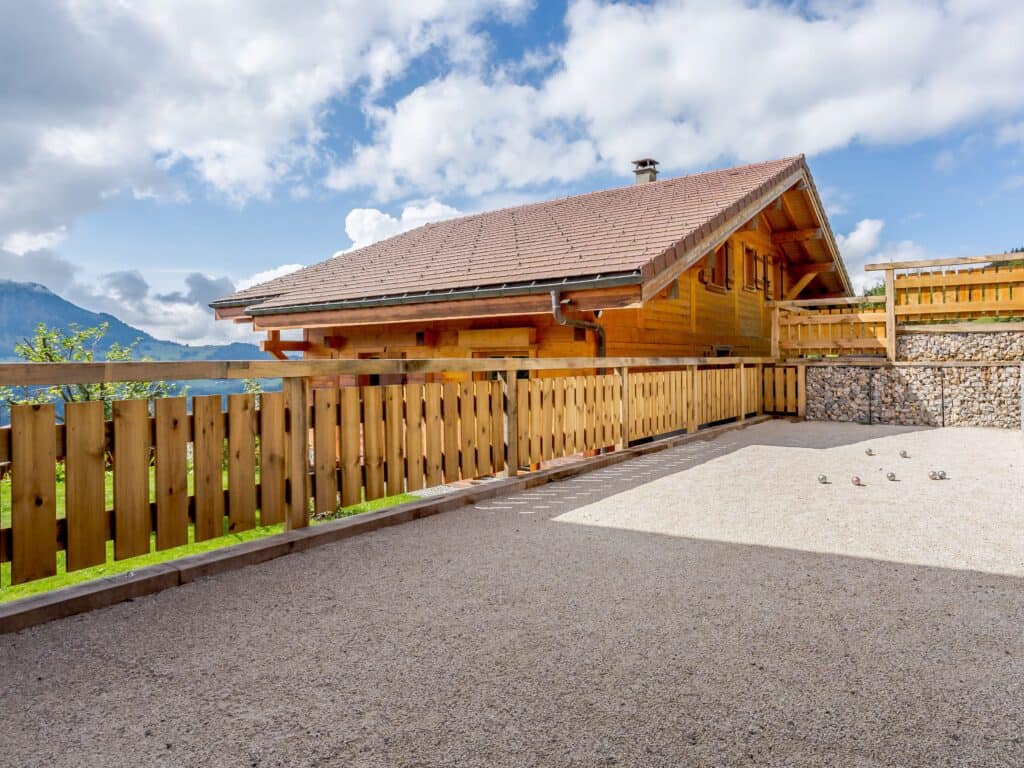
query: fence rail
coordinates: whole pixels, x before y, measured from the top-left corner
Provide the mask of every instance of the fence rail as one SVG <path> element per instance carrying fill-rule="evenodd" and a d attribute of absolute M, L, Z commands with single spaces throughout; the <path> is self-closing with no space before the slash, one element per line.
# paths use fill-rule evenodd
<path fill-rule="evenodd" d="M 1024 261 L 1018 254 L 867 265 L 866 271 L 883 271 L 885 296 L 877 296 L 778 302 L 774 309 L 774 355 L 884 354 L 889 360 L 895 360 L 897 335 L 906 332 L 921 332 L 924 326 L 931 324 L 938 330 L 956 320 L 999 319 L 1024 317 Z"/>
<path fill-rule="evenodd" d="M 10 427 L 0 428 L 0 465 L 10 473 L 10 524 L 0 527 L 0 563 L 10 563 L 9 583 L 17 584 L 106 562 L 111 542 L 116 561 L 277 522 L 291 528 L 308 525 L 311 514 L 335 512 L 340 506 L 535 466 L 553 459 L 612 448 L 758 413 L 797 414 L 803 401 L 798 367 L 762 358 L 595 358 L 564 360 L 444 360 L 304 361 L 203 366 L 208 375 L 253 371 L 285 379 L 282 392 L 228 395 L 225 408 L 219 395 L 194 397 L 190 413 L 184 397 L 115 401 L 108 421 L 101 402 L 68 403 L 60 424 L 53 404 L 12 406 Z M 196 366 L 172 363 L 116 364 L 78 368 L 73 364 L 0 365 L 0 381 L 14 383 L 104 379 L 202 377 Z M 345 387 L 309 388 L 310 378 L 347 373 L 421 373 L 427 371 L 466 379 Z M 518 371 L 560 371 L 562 375 L 517 379 Z M 63 469 L 63 504 L 58 504 L 58 469 Z"/>

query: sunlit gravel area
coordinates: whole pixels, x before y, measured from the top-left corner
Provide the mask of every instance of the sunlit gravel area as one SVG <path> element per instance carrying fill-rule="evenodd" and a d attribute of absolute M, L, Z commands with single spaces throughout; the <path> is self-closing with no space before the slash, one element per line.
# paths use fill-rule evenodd
<path fill-rule="evenodd" d="M 1024 764 L 1024 442 L 1021 432 L 980 429 L 932 430 L 775 421 L 686 444 L 557 483 L 297 554 L 0 639 L 0 766 L 1016 766 Z"/>

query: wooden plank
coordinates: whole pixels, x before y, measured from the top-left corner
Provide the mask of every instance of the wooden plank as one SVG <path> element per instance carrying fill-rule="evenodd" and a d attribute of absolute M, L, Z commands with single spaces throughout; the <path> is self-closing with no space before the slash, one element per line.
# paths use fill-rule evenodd
<path fill-rule="evenodd" d="M 865 271 L 916 269 L 925 269 L 939 267 L 990 263 L 994 264 L 1020 260 L 1021 256 L 1017 254 L 1000 254 L 966 257 L 959 257 L 925 260 L 882 263 L 875 263 L 864 266 Z"/>
<path fill-rule="evenodd" d="M 801 364 L 797 366 L 797 415 L 801 418 L 806 418 L 806 365 Z"/>
<path fill-rule="evenodd" d="M 338 509 L 337 469 L 338 465 L 337 456 L 338 438 L 337 432 L 338 410 L 338 391 L 333 388 L 314 388 L 313 393 L 313 421 L 314 477 L 313 482 L 314 514 L 332 514 Z"/>
<path fill-rule="evenodd" d="M 566 455 L 565 446 L 565 378 L 552 379 L 552 410 L 553 414 L 552 425 L 552 454 L 556 457 L 562 457 Z"/>
<path fill-rule="evenodd" d="M 444 483 L 452 483 L 458 481 L 460 476 L 459 437 L 459 384 L 452 382 L 443 384 L 443 424 L 444 434 L 443 438 L 444 456 Z"/>
<path fill-rule="evenodd" d="M 634 368 L 657 368 L 720 363 L 720 358 L 694 357 L 639 357 L 589 357 L 370 359 L 317 359 L 278 361 L 113 362 L 81 363 L 0 363 L 0 384 L 16 384 L 20 386 L 98 383 L 116 381 L 187 380 L 267 378 L 298 378 L 318 376 L 381 374 L 412 374 L 499 371 L 576 371 L 627 366 Z M 769 361 L 765 357 L 750 356 L 737 359 L 752 363 Z M 858 297 L 856 302 L 871 301 L 871 297 Z"/>
<path fill-rule="evenodd" d="M 287 501 L 286 505 L 285 528 L 290 530 L 309 526 L 309 508 L 310 494 L 309 471 L 309 434 L 308 423 L 309 399 L 306 379 L 293 377 L 284 379 L 283 385 L 288 427 L 285 446 L 286 480 Z"/>
<path fill-rule="evenodd" d="M 406 429 L 405 441 L 407 489 L 410 491 L 423 489 L 425 481 L 424 454 L 424 444 L 423 385 L 418 383 L 410 383 L 405 385 L 405 407 Z"/>
<path fill-rule="evenodd" d="M 155 485 L 154 493 L 156 508 L 156 549 L 160 551 L 187 544 L 189 519 L 188 508 L 189 501 L 187 457 L 188 429 L 187 400 L 183 397 L 154 399 L 155 463 L 154 477 Z"/>
<path fill-rule="evenodd" d="M 553 458 L 553 426 L 554 420 L 553 397 L 553 388 L 552 379 L 545 377 L 542 381 L 541 420 L 540 430 L 541 440 L 541 460 L 546 461 Z"/>
<path fill-rule="evenodd" d="M 384 427 L 382 397 L 382 388 L 378 386 L 367 386 L 362 388 L 363 410 L 363 426 L 365 481 L 365 497 L 367 501 L 382 498 L 385 494 L 384 459 Z"/>
<path fill-rule="evenodd" d="M 150 553 L 151 520 L 149 500 L 149 435 L 148 402 L 144 400 L 126 400 L 113 402 L 114 453 L 113 458 L 113 489 L 115 516 L 115 536 L 114 553 L 116 561 Z M 220 458 L 218 454 L 218 472 L 220 467 Z M 215 396 L 219 404 L 219 396 Z"/>
<path fill-rule="evenodd" d="M 500 380 L 490 381 L 491 390 L 490 397 L 491 427 L 490 431 L 492 454 L 492 471 L 497 474 L 505 469 L 504 406 L 503 387 Z"/>
<path fill-rule="evenodd" d="M 515 375 L 503 371 L 500 375 L 505 401 L 505 405 L 503 417 L 505 440 L 507 448 L 506 463 L 506 471 L 509 476 L 514 476 L 518 473 L 519 461 L 519 417 L 518 413 L 519 397 Z"/>
<path fill-rule="evenodd" d="M 459 443 L 460 469 L 463 479 L 477 478 L 477 470 L 475 444 L 476 436 L 475 409 L 473 381 L 460 382 L 459 389 Z"/>
<path fill-rule="evenodd" d="M 597 397 L 597 377 L 593 375 L 584 377 L 586 386 L 585 431 L 585 442 L 587 450 L 595 450 L 600 447 L 598 443 L 598 434 L 597 430 L 598 424 Z"/>
<path fill-rule="evenodd" d="M 621 444 L 623 448 L 628 447 L 631 439 L 630 435 L 631 427 L 630 394 L 631 390 L 630 371 L 629 367 L 625 366 L 617 369 L 619 377 L 619 390 L 621 394 L 620 417 L 620 426 Z"/>
<path fill-rule="evenodd" d="M 443 484 L 444 480 L 444 452 L 442 410 L 442 385 L 437 382 L 424 384 L 424 423 L 426 468 L 425 481 L 427 488 Z"/>
<path fill-rule="evenodd" d="M 474 381 L 475 418 L 476 422 L 475 439 L 477 463 L 477 473 L 480 477 L 493 474 L 491 455 L 491 412 L 490 404 L 491 382 L 487 381 Z"/>
<path fill-rule="evenodd" d="M 530 463 L 531 448 L 530 431 L 531 418 L 530 405 L 530 379 L 516 379 L 515 384 L 517 396 L 516 418 L 517 432 L 517 451 L 518 463 L 512 466 L 516 469 L 522 465 Z"/>
<path fill-rule="evenodd" d="M 361 432 L 362 431 L 361 416 L 360 389 L 356 387 L 345 387 L 340 390 L 340 444 L 342 479 L 341 486 L 341 506 L 346 507 L 360 503 L 362 499 Z M 440 449 L 437 456 L 440 460 Z"/>
<path fill-rule="evenodd" d="M 193 397 L 194 445 L 193 454 L 195 506 L 194 538 L 196 542 L 223 536 L 224 500 L 222 467 L 224 455 L 224 435 L 220 394 Z M 115 509 L 120 505 L 115 492 Z M 116 471 L 115 467 L 115 490 L 116 486 Z"/>
<path fill-rule="evenodd" d="M 786 413 L 797 413 L 798 408 L 797 387 L 797 372 L 795 367 L 791 366 L 787 366 L 785 370 L 786 390 Z"/>
<path fill-rule="evenodd" d="M 689 408 L 687 416 L 687 431 L 692 434 L 697 431 L 699 423 L 698 418 L 698 414 L 699 404 L 702 397 L 697 367 L 695 365 L 687 366 L 689 389 L 690 394 L 689 403 Z"/>
<path fill-rule="evenodd" d="M 283 392 L 265 392 L 260 395 L 259 414 L 260 444 L 260 524 L 264 526 L 283 522 L 285 518 L 286 495 L 285 432 L 285 401 Z"/>
<path fill-rule="evenodd" d="M 886 355 L 888 360 L 894 361 L 896 357 L 896 339 L 895 306 L 894 273 L 891 268 L 885 272 L 886 321 Z"/>
<path fill-rule="evenodd" d="M 530 444 L 529 457 L 531 465 L 539 464 L 543 458 L 543 402 L 542 398 L 543 390 L 543 379 L 536 378 L 529 381 L 530 388 L 529 399 L 530 404 L 529 411 L 530 420 L 529 427 Z"/>
<path fill-rule="evenodd" d="M 99 401 L 65 403 L 64 411 L 66 448 L 65 471 L 65 513 L 67 528 L 67 547 L 66 568 L 68 572 L 105 563 L 108 532 L 108 518 L 105 501 L 105 454 L 104 405 Z M 183 497 L 185 505 L 185 532 L 187 537 L 187 485 Z M 181 448 L 181 469 L 184 476 L 184 439 Z M 182 414 L 184 414 L 184 400 L 180 398 Z"/>
<path fill-rule="evenodd" d="M 385 401 L 385 465 L 388 497 L 403 493 L 405 489 L 404 438 L 404 394 L 402 385 L 385 385 L 384 389 Z"/>
<path fill-rule="evenodd" d="M 255 442 L 257 426 L 255 395 L 246 393 L 228 394 L 228 531 L 233 533 L 255 528 L 256 493 Z"/>
<path fill-rule="evenodd" d="M 32 404 L 11 406 L 11 455 L 12 459 L 11 534 L 13 540 L 11 578 L 11 584 L 18 584 L 56 574 L 56 478 L 55 409 L 52 404 Z"/>

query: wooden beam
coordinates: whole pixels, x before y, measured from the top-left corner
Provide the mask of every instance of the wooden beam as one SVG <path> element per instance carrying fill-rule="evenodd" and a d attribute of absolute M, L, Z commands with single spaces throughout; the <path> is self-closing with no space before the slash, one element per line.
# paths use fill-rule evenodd
<path fill-rule="evenodd" d="M 798 229 L 782 231 L 777 231 L 771 235 L 771 242 L 776 246 L 788 243 L 802 242 L 821 239 L 823 234 L 821 228 L 812 228 L 808 229 Z"/>
<path fill-rule="evenodd" d="M 865 296 L 861 297 L 846 297 L 820 298 L 800 300 L 767 302 L 767 306 L 777 306 L 781 308 L 808 307 L 851 305 L 877 303 L 884 303 L 885 299 L 881 296 Z"/>
<path fill-rule="evenodd" d="M 817 272 L 812 272 L 803 275 L 787 292 L 784 297 L 785 300 L 791 300 L 798 296 L 818 274 Z"/>
<path fill-rule="evenodd" d="M 272 378 L 374 374 L 407 374 L 460 372 L 582 370 L 623 367 L 638 368 L 666 368 L 689 366 L 730 366 L 740 361 L 748 363 L 773 362 L 763 355 L 739 357 L 627 357 L 487 358 L 357 359 L 313 359 L 281 361 L 255 360 L 227 361 L 53 363 L 0 363 L 0 385 L 28 386 L 137 381 Z"/>
<path fill-rule="evenodd" d="M 543 293 L 494 298 L 402 304 L 390 306 L 316 311 L 254 316 L 254 328 L 260 330 L 326 327 L 409 322 L 534 314 L 551 314 L 550 295 Z M 576 311 L 589 311 L 600 309 L 623 308 L 640 304 L 642 291 L 638 285 L 581 291 L 566 291 L 562 297 L 571 300 L 571 308 Z"/>
<path fill-rule="evenodd" d="M 1001 263 L 1024 260 L 1024 254 L 1018 253 L 1014 254 L 998 254 L 992 255 L 936 259 L 898 262 L 869 264 L 864 267 L 865 271 L 895 270 L 952 266 L 974 264 Z"/>
<path fill-rule="evenodd" d="M 789 271 L 792 276 L 804 276 L 808 274 L 821 274 L 832 273 L 836 271 L 836 264 L 832 261 L 824 262 L 804 264 L 795 264 L 790 267 Z"/>
<path fill-rule="evenodd" d="M 886 353 L 888 361 L 895 361 L 896 355 L 896 337 L 894 272 L 891 268 L 885 271 L 886 327 Z"/>

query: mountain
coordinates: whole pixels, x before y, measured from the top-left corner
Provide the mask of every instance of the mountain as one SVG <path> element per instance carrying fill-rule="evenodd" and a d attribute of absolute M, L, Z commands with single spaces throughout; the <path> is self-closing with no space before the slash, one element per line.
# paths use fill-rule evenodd
<path fill-rule="evenodd" d="M 62 298 L 40 284 L 0 280 L 0 361 L 17 360 L 14 350 L 15 345 L 30 337 L 40 322 L 66 330 L 72 323 L 84 328 L 106 323 L 110 326 L 97 356 L 102 359 L 104 350 L 115 342 L 126 346 L 138 340 L 137 357 L 147 357 L 157 361 L 253 359 L 267 359 L 256 345 L 238 342 L 219 345 L 189 345 L 157 339 L 109 314 L 91 312 Z"/>

